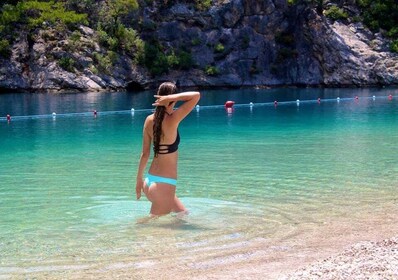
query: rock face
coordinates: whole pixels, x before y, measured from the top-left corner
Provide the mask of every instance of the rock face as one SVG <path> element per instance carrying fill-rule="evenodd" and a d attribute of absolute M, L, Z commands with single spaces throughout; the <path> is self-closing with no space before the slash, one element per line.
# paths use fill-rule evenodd
<path fill-rule="evenodd" d="M 136 65 L 132 58 L 121 53 L 108 71 L 93 69 L 93 53 L 106 53 L 95 41 L 95 31 L 87 27 L 80 26 L 79 51 L 61 35 L 52 40 L 47 33 L 30 40 L 28 34 L 22 34 L 13 46 L 11 59 L 0 59 L 0 88 L 31 91 L 73 89 L 81 91 L 119 89 L 141 89 L 155 87 L 160 81 L 169 80 L 178 81 L 181 86 L 194 87 L 227 87 L 292 85 L 315 86 L 350 86 L 389 85 L 398 84 L 398 55 L 389 52 L 389 42 L 379 34 L 373 34 L 360 23 L 350 23 L 332 22 L 318 15 L 316 11 L 302 6 L 289 6 L 284 0 L 226 0 L 221 4 L 214 4 L 208 11 L 198 11 L 191 4 L 177 1 L 174 5 L 166 6 L 152 0 L 150 4 L 142 4 L 137 16 L 144 25 L 152 28 L 137 27 L 141 37 L 147 42 L 155 40 L 161 45 L 170 50 L 188 49 L 193 59 L 193 67 L 183 70 L 173 69 L 159 76 L 153 77 L 145 67 Z M 72 69 L 60 66 L 59 58 L 72 58 L 79 66 Z M 213 72 L 205 71 L 211 67 Z"/>

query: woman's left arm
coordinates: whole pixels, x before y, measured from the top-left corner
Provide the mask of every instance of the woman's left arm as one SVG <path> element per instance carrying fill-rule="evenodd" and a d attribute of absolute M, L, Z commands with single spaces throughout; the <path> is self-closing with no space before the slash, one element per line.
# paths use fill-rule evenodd
<path fill-rule="evenodd" d="M 143 174 L 144 172 L 149 159 L 150 153 L 151 141 L 151 137 L 148 132 L 147 128 L 149 123 L 148 118 L 147 118 L 144 124 L 143 135 L 143 140 L 142 151 L 140 157 L 139 166 L 137 174 L 136 185 L 136 199 L 140 199 L 143 188 L 144 183 Z"/>

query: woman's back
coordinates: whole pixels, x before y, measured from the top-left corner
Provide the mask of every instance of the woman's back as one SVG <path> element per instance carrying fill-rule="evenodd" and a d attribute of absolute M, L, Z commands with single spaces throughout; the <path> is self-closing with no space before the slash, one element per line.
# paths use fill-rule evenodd
<path fill-rule="evenodd" d="M 177 178 L 178 144 L 179 141 L 178 124 L 176 125 L 172 118 L 172 114 L 166 115 L 162 123 L 162 135 L 160 143 L 160 150 L 158 156 L 154 157 L 149 171 L 152 174 L 160 176 L 165 176 L 170 177 Z M 149 120 L 147 130 L 152 140 L 153 138 L 153 121 L 154 115 L 148 116 Z"/>

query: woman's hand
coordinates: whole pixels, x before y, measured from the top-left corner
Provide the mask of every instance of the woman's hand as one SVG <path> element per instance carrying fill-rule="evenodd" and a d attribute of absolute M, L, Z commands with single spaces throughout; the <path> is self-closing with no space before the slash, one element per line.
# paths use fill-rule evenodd
<path fill-rule="evenodd" d="M 139 200 L 141 196 L 141 194 L 143 190 L 144 183 L 142 177 L 141 179 L 137 178 L 136 185 L 136 196 L 137 200 Z"/>
<path fill-rule="evenodd" d="M 170 102 L 170 96 L 165 95 L 167 96 L 154 95 L 154 96 L 156 99 L 155 103 L 151 104 L 154 106 L 168 106 Z"/>

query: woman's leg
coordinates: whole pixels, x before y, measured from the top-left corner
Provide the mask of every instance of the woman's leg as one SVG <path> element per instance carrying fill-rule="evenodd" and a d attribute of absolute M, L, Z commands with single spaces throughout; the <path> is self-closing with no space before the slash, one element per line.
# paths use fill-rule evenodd
<path fill-rule="evenodd" d="M 175 186 L 167 184 L 161 183 L 152 183 L 150 187 L 146 186 L 144 188 L 144 192 L 147 197 L 152 203 L 150 214 L 158 216 L 163 215 L 169 214 L 175 207 Z"/>
<path fill-rule="evenodd" d="M 182 203 L 176 195 L 174 197 L 174 207 L 173 205 L 172 211 L 177 213 L 180 212 L 185 212 L 186 210 L 185 206 Z"/>

